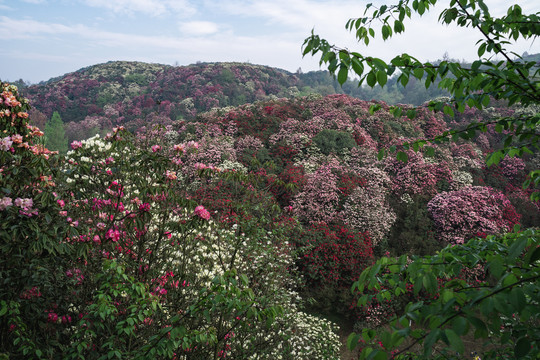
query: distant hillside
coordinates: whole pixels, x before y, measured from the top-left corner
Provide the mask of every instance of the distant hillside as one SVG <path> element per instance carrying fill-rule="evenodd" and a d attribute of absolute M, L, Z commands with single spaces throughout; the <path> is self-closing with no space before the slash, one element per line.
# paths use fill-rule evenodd
<path fill-rule="evenodd" d="M 165 65 L 134 62 L 110 62 L 85 68 L 25 89 L 25 94 L 32 102 L 37 110 L 42 111 L 49 119 L 54 111 L 58 111 L 65 123 L 80 123 L 85 121 L 102 128 L 122 124 L 134 129 L 149 122 L 156 117 L 173 120 L 184 118 L 192 118 L 199 112 L 208 110 L 214 107 L 233 106 L 264 99 L 273 96 L 284 97 L 299 81 L 297 77 L 282 70 L 249 64 L 227 63 L 205 63 L 179 67 Z"/>
<path fill-rule="evenodd" d="M 32 117 L 38 126 L 43 127 L 46 119 L 50 119 L 54 111 L 58 111 L 65 124 L 69 141 L 84 139 L 98 132 L 104 132 L 118 125 L 123 125 L 132 130 L 151 124 L 169 124 L 180 119 L 192 120 L 198 114 L 217 107 L 235 106 L 273 98 L 290 98 L 314 93 L 324 95 L 345 94 L 364 100 L 375 100 L 393 104 L 397 103 L 419 105 L 430 99 L 448 94 L 434 86 L 426 90 L 421 82 L 411 79 L 406 89 L 398 84 L 396 75 L 389 79 L 385 88 L 376 87 L 372 89 L 365 86 L 359 87 L 356 81 L 348 81 L 341 87 L 328 71 L 298 72 L 294 74 L 281 69 L 244 63 L 202 63 L 186 66 L 175 66 L 134 62 L 117 61 L 91 66 L 36 85 L 22 86 L 24 95 L 30 99 L 35 108 Z M 532 59 L 539 54 L 526 56 Z"/>

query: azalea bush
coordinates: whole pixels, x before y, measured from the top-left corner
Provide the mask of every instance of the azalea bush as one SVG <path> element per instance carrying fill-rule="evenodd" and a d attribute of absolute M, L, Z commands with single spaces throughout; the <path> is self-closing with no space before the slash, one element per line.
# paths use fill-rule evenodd
<path fill-rule="evenodd" d="M 83 254 L 63 239 L 78 232 L 60 215 L 61 208 L 55 196 L 57 189 L 55 167 L 57 154 L 50 152 L 40 144 L 41 131 L 28 123 L 29 102 L 20 96 L 15 86 L 0 82 L 0 280 L 0 355 L 30 358 L 52 357 L 66 337 L 53 329 L 56 325 L 69 323 L 67 300 L 75 284 L 62 274 L 70 268 L 69 259 L 78 257 Z"/>
<path fill-rule="evenodd" d="M 353 299 L 349 290 L 351 285 L 365 268 L 373 262 L 373 253 L 368 233 L 360 233 L 338 224 L 327 225 L 325 222 L 312 225 L 305 229 L 295 241 L 299 253 L 298 262 L 299 269 L 305 280 L 305 293 L 317 301 L 317 307 L 346 314 Z"/>
<path fill-rule="evenodd" d="M 516 212 L 514 207 L 503 193 L 488 187 L 476 187 L 472 186 L 457 191 L 445 192 L 436 195 L 428 204 L 428 210 L 435 223 L 438 238 L 448 243 L 457 244 L 463 243 L 467 239 L 476 235 L 495 234 L 510 231 L 514 226 L 519 223 L 520 215 Z"/>

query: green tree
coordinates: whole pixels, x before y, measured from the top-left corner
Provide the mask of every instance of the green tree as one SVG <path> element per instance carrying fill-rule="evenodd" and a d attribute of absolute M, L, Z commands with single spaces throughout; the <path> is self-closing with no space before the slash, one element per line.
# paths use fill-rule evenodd
<path fill-rule="evenodd" d="M 44 130 L 45 140 L 45 144 L 48 149 L 54 151 L 58 151 L 63 154 L 67 152 L 68 148 L 68 140 L 66 136 L 65 131 L 64 124 L 58 112 L 54 111 L 52 118 L 46 123 Z"/>
<path fill-rule="evenodd" d="M 463 337 L 475 335 L 477 350 L 482 351 L 481 358 L 536 358 L 540 350 L 540 297 L 540 238 L 536 230 L 531 229 L 521 232 L 516 229 L 515 233 L 483 239 L 473 239 L 463 245 L 447 247 L 434 256 L 393 259 L 385 256 L 363 272 L 353 289 L 359 296 L 358 306 L 367 306 L 372 302 L 405 299 L 409 302 L 403 313 L 393 318 L 388 327 L 377 333 L 370 329 L 364 329 L 361 334 L 352 333 L 347 340 L 349 348 L 355 348 L 361 339 L 364 343 L 361 359 L 414 358 L 453 358 L 466 356 Z M 473 123 L 464 128 L 447 131 L 432 139 L 421 139 L 404 146 L 418 150 L 429 143 L 472 138 L 480 131 L 486 132 L 490 126 L 503 135 L 503 146 L 487 158 L 488 165 L 497 163 L 506 156 L 521 156 L 539 149 L 539 113 L 533 109 L 540 103 L 540 69 L 535 63 L 507 50 L 507 46 L 518 39 L 534 40 L 540 33 L 540 12 L 525 15 L 519 5 L 512 5 L 502 17 L 493 17 L 483 0 L 448 0 L 448 6 L 440 13 L 439 22 L 446 24 L 452 23 L 479 31 L 483 38 L 477 42 L 478 59 L 469 66 L 447 59 L 435 64 L 423 62 L 408 54 L 397 55 L 390 62 L 335 46 L 313 33 L 304 42 L 303 55 L 320 53 L 320 64 L 326 64 L 340 84 L 345 84 L 350 70 L 359 76 L 360 84 L 385 86 L 390 76 L 396 73 L 402 86 L 414 79 L 428 87 L 436 82 L 451 95 L 449 99 L 429 102 L 427 108 L 453 116 L 455 111 L 463 112 L 467 106 L 481 109 L 488 106 L 493 99 L 507 101 L 509 106 L 518 103 L 533 110 L 526 113 Z M 436 4 L 438 0 L 401 0 L 395 5 L 367 6 L 363 17 L 348 20 L 345 28 L 355 32 L 357 39 L 367 45 L 375 36 L 374 23 L 380 23 L 383 41 L 405 30 L 404 22 L 414 12 L 422 15 Z M 395 116 L 415 117 L 417 108 L 405 111 L 399 105 L 390 109 Z M 540 184 L 540 171 L 534 168 L 523 187 Z M 397 158 L 407 162 L 406 152 L 397 152 Z M 474 281 L 467 277 L 476 271 L 482 276 Z M 534 192 L 533 200 L 540 199 L 539 192 Z M 396 147 L 389 147 L 390 152 L 396 152 Z M 495 55 L 503 60 L 494 62 Z M 378 106 L 374 105 L 370 111 L 376 111 Z"/>
<path fill-rule="evenodd" d="M 528 15 L 523 13 L 520 5 L 512 5 L 504 16 L 493 17 L 483 0 L 450 0 L 448 6 L 439 14 L 439 22 L 446 24 L 454 23 L 461 27 L 471 27 L 483 36 L 477 43 L 478 59 L 469 66 L 448 59 L 435 64 L 420 61 L 407 53 L 394 57 L 390 62 L 333 45 L 313 32 L 303 43 L 303 55 L 320 53 L 320 64 L 326 64 L 330 72 L 337 75 L 338 82 L 344 85 L 351 71 L 359 77 L 360 84 L 367 83 L 370 87 L 386 85 L 390 76 L 398 74 L 398 82 L 405 87 L 413 77 L 423 83 L 426 88 L 438 81 L 439 88 L 447 90 L 451 96 L 448 101 L 430 101 L 427 107 L 433 111 L 441 111 L 452 116 L 456 110 L 462 112 L 469 106 L 481 109 L 488 106 L 492 99 L 508 101 L 508 105 L 519 103 L 525 107 L 540 104 L 540 70 L 535 61 L 527 61 L 517 54 L 507 50 L 506 46 L 519 39 L 533 40 L 540 35 L 540 12 Z M 416 150 L 429 143 L 461 138 L 472 139 L 478 131 L 487 131 L 489 125 L 494 125 L 496 131 L 504 135 L 504 147 L 492 153 L 487 160 L 488 165 L 497 163 L 506 156 L 520 156 L 538 149 L 540 134 L 537 129 L 540 117 L 537 112 L 494 119 L 488 122 L 473 122 L 465 128 L 448 131 L 433 139 L 422 139 L 408 145 Z M 374 23 L 382 23 L 381 32 L 383 40 L 405 31 L 404 21 L 414 12 L 422 15 L 436 4 L 438 0 L 401 0 L 396 4 L 376 7 L 368 3 L 363 17 L 351 19 L 346 24 L 347 30 L 354 31 L 358 40 L 368 45 L 375 34 Z M 524 185 L 528 187 L 532 181 L 536 186 L 540 185 L 540 170 L 536 169 L 530 173 L 530 178 Z M 404 111 L 400 106 L 393 106 L 390 111 L 396 116 L 401 116 Z M 413 118 L 417 112 L 414 108 L 406 111 L 408 117 Z M 398 157 L 406 158 L 405 153 L 399 152 Z M 539 199 L 540 195 L 536 192 L 532 198 Z M 492 60 L 496 57 L 504 59 L 500 61 Z M 365 16 L 372 9 L 372 16 Z M 378 110 L 376 104 L 371 111 Z"/>

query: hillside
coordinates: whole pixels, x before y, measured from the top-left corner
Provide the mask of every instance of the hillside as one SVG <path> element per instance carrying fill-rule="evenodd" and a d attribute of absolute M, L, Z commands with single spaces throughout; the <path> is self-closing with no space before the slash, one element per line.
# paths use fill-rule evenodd
<path fill-rule="evenodd" d="M 121 123 L 132 130 L 160 118 L 160 123 L 184 118 L 191 119 L 198 113 L 216 107 L 233 106 L 264 99 L 270 96 L 287 97 L 290 88 L 298 84 L 298 78 L 284 71 L 268 67 L 246 64 L 224 63 L 213 64 L 209 63 L 178 67 L 164 65 L 135 62 L 110 62 L 85 68 L 25 89 L 25 95 L 35 104 L 35 108 L 50 118 L 54 111 L 58 111 L 67 126 L 67 130 L 70 140 L 85 138 L 89 130 L 97 126 L 101 129 L 109 129 Z M 292 88 L 293 94 L 298 91 Z"/>
<path fill-rule="evenodd" d="M 143 126 L 133 134 L 118 126 L 104 137 L 73 142 L 67 156 L 55 155 L 42 146 L 40 130 L 28 125 L 28 105 L 13 86 L 5 84 L 1 111 L 15 116 L 0 118 L 0 129 L 7 135 L 0 140 L 2 195 L 0 202 L 0 231 L 6 239 L 3 252 L 19 256 L 4 256 L 3 275 L 27 316 L 22 320 L 8 312 L 0 340 L 7 351 L 20 351 L 10 338 L 26 329 L 46 329 L 33 337 L 43 350 L 86 358 L 112 344 L 130 359 L 142 352 L 158 359 L 173 350 L 189 358 L 244 358 L 262 354 L 267 360 L 294 353 L 298 359 L 337 359 L 345 336 L 353 329 L 378 329 L 415 297 L 412 285 L 397 299 L 356 306 L 360 293 L 351 293 L 351 285 L 375 259 L 432 254 L 449 245 L 463 244 L 470 237 L 492 242 L 491 236 L 509 232 L 518 224 L 525 228 L 539 224 L 538 203 L 530 202 L 531 189 L 524 190 L 521 185 L 538 160 L 538 155 L 506 159 L 487 169 L 484 158 L 502 139 L 491 126 L 473 142 L 432 143 L 432 151 L 404 149 L 403 143 L 412 139 L 429 138 L 452 127 L 499 115 L 512 116 L 524 109 L 508 108 L 469 109 L 455 119 L 420 108 L 415 120 L 391 115 L 387 104 L 378 102 L 381 111 L 370 113 L 371 102 L 340 94 L 302 96 L 264 100 L 197 113 L 176 121 L 158 114 L 138 118 L 163 127 Z M 451 276 L 469 287 L 489 282 L 484 270 L 477 262 Z M 163 88 L 150 86 L 175 69 L 157 67 L 146 75 L 155 77 L 147 88 L 149 100 Z M 88 83 L 104 84 L 103 66 L 80 70 Z M 136 64 L 126 76 L 121 68 L 116 81 L 145 84 Z M 407 154 L 407 163 L 392 156 L 378 160 L 377 152 L 393 145 Z M 40 269 L 30 280 L 20 275 L 28 265 Z M 69 89 L 75 85 L 64 78 L 49 82 Z M 448 274 L 433 276 L 435 284 L 448 282 Z M 91 115 L 81 122 L 97 119 L 106 115 Z M 330 319 L 340 322 L 341 333 Z M 77 87 L 83 94 L 93 90 Z M 103 106 L 111 114 L 114 106 Z M 113 65 L 106 75 L 117 70 Z"/>
<path fill-rule="evenodd" d="M 413 83 L 405 89 L 399 87 L 394 78 L 390 79 L 386 89 L 360 87 L 352 80 L 340 87 L 337 82 L 327 71 L 299 72 L 294 74 L 275 68 L 244 63 L 201 63 L 188 66 L 175 66 L 119 61 L 91 66 L 39 84 L 26 87 L 22 90 L 35 107 L 32 117 L 37 125 L 43 128 L 46 119 L 50 119 L 54 111 L 58 111 L 65 124 L 69 141 L 84 139 L 98 132 L 103 132 L 117 125 L 123 125 L 132 130 L 151 123 L 167 124 L 179 119 L 193 119 L 199 113 L 218 107 L 234 106 L 272 98 L 287 98 L 315 93 L 325 95 L 344 93 L 365 100 L 379 99 L 389 103 L 404 103 L 419 104 L 443 93 L 437 89 L 428 91 Z"/>

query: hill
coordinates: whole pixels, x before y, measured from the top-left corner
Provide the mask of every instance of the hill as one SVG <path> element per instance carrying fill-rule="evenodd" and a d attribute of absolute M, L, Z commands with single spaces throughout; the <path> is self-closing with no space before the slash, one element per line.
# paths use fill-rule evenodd
<path fill-rule="evenodd" d="M 50 80 L 45 83 L 31 86 L 24 90 L 25 95 L 35 104 L 35 108 L 50 118 L 54 111 L 58 111 L 64 121 L 68 125 L 67 130 L 70 140 L 85 138 L 91 128 L 107 129 L 119 124 L 134 129 L 160 118 L 164 122 L 185 118 L 192 119 L 199 112 L 208 110 L 214 107 L 232 106 L 267 98 L 271 96 L 285 96 L 288 89 L 298 83 L 298 78 L 284 71 L 268 67 L 247 64 L 225 63 L 204 63 L 179 67 L 164 65 L 122 61 L 95 65 Z"/>

